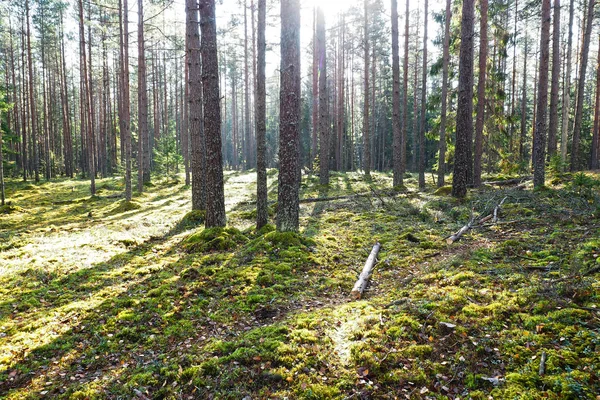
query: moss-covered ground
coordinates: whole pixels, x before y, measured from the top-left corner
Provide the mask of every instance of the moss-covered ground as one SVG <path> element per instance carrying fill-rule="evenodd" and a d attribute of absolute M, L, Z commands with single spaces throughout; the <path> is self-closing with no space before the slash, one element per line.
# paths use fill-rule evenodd
<path fill-rule="evenodd" d="M 8 180 L 7 193 L 10 205 L 0 209 L 0 399 L 400 399 L 404 398 L 595 399 L 600 390 L 600 201 L 599 174 L 562 175 L 551 178 L 547 189 L 486 186 L 460 201 L 448 196 L 448 190 L 417 191 L 415 177 L 407 176 L 405 190 L 392 192 L 390 174 L 375 174 L 370 182 L 358 173 L 332 173 L 330 187 L 319 187 L 317 176 L 303 176 L 301 198 L 342 197 L 336 200 L 301 203 L 301 234 L 275 232 L 273 225 L 254 230 L 255 173 L 225 173 L 228 228 L 203 230 L 203 213 L 190 211 L 190 191 L 179 179 L 157 180 L 129 203 L 116 196 L 124 190 L 119 179 L 98 179 L 98 196 L 89 197 L 87 181 L 64 180 L 36 185 Z M 360 300 L 351 300 L 349 293 L 375 241 L 383 244 L 369 287 Z M 504 197 L 497 224 L 488 219 L 449 246 L 445 239 L 474 217 L 488 215 Z M 276 215 L 276 171 L 269 171 L 270 218 Z"/>

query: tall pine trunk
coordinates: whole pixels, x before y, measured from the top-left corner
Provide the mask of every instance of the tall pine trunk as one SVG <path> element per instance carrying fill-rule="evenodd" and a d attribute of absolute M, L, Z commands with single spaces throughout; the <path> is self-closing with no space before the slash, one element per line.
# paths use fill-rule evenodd
<path fill-rule="evenodd" d="M 457 106 L 456 129 L 456 141 L 452 193 L 453 196 L 462 198 L 466 195 L 468 180 L 468 171 L 470 161 L 468 157 L 468 151 L 471 146 L 469 139 L 472 137 L 473 127 L 473 121 L 472 117 L 473 107 L 473 51 L 474 29 L 474 0 L 464 0 L 462 8 L 461 27 L 461 42 L 460 47 L 459 70 L 458 102 Z"/>
<path fill-rule="evenodd" d="M 203 116 L 206 146 L 206 212 L 205 227 L 225 227 L 226 219 L 224 199 L 224 187 L 222 163 L 221 120 L 217 42 L 217 36 L 215 14 L 215 0 L 200 0 L 200 24 L 202 36 L 201 52 L 202 56 L 202 86 L 204 111 Z"/>
<path fill-rule="evenodd" d="M 557 150 L 558 113 L 559 93 L 560 63 L 561 65 L 560 48 L 560 0 L 554 0 L 553 13 L 552 62 L 551 88 L 550 99 L 550 110 L 548 132 L 548 156 L 550 157 L 554 156 Z"/>
<path fill-rule="evenodd" d="M 566 66 L 565 81 L 563 89 L 562 119 L 561 136 L 561 144 L 560 148 L 561 154 L 561 159 L 564 165 L 567 161 L 568 143 L 569 121 L 570 97 L 571 75 L 572 40 L 572 34 L 574 14 L 574 0 L 570 0 L 568 32 L 567 45 Z"/>
<path fill-rule="evenodd" d="M 452 14 L 451 13 L 451 0 L 446 0 L 445 21 L 444 33 L 443 52 L 442 83 L 440 127 L 439 149 L 438 164 L 438 179 L 437 184 L 439 188 L 445 185 L 445 175 L 446 167 L 445 163 L 446 143 L 446 130 L 447 108 L 447 100 L 449 57 L 450 26 Z"/>
<path fill-rule="evenodd" d="M 205 134 L 202 122 L 203 115 L 202 104 L 202 72 L 200 62 L 200 34 L 198 28 L 198 4 L 197 0 L 186 0 L 186 7 L 187 21 L 186 26 L 189 80 L 188 81 L 189 107 L 189 132 L 191 144 L 192 201 L 192 210 L 204 210 L 206 207 L 206 197 L 205 190 L 206 182 L 205 159 L 206 155 L 205 140 Z"/>
<path fill-rule="evenodd" d="M 371 158 L 371 152 L 369 128 L 369 56 L 370 52 L 369 48 L 368 9 L 368 0 L 364 0 L 364 32 L 363 36 L 364 42 L 364 100 L 363 123 L 363 168 L 366 178 L 370 180 Z"/>
<path fill-rule="evenodd" d="M 398 15 L 398 9 L 397 0 L 391 0 L 392 45 L 392 63 L 393 85 L 392 119 L 393 137 L 393 187 L 401 187 L 403 184 L 403 178 L 401 168 L 402 147 L 400 112 L 400 78 L 399 55 L 399 42 Z"/>
<path fill-rule="evenodd" d="M 551 7 L 550 0 L 543 0 L 542 5 L 542 20 L 540 40 L 540 56 L 538 78 L 538 86 L 536 122 L 534 133 L 532 155 L 534 174 L 534 187 L 537 188 L 544 186 L 545 180 L 545 158 L 547 127 L 548 87 L 549 47 L 550 17 L 550 11 Z"/>
<path fill-rule="evenodd" d="M 570 171 L 576 171 L 580 169 L 579 152 L 583 113 L 584 103 L 585 78 L 586 74 L 591 37 L 592 25 L 596 0 L 589 0 L 587 7 L 587 14 L 585 20 L 585 27 L 579 65 L 579 75 L 575 114 L 575 118 L 573 132 L 573 138 L 571 152 L 571 156 Z"/>
<path fill-rule="evenodd" d="M 266 166 L 266 78 L 265 74 L 266 64 L 266 38 L 265 34 L 266 24 L 266 0 L 258 0 L 257 44 L 257 60 L 256 83 L 255 116 L 257 147 L 257 230 L 266 225 L 268 221 L 268 192 Z"/>
<path fill-rule="evenodd" d="M 426 141 L 425 137 L 427 118 L 426 119 L 427 91 L 427 73 L 428 69 L 427 64 L 428 64 L 427 55 L 427 43 L 428 11 L 428 0 L 425 0 L 424 5 L 424 25 L 423 46 L 422 75 L 421 108 L 421 118 L 419 136 L 419 167 L 418 165 L 419 173 L 419 189 L 425 189 L 425 166 L 426 168 L 425 151 Z"/>
<path fill-rule="evenodd" d="M 300 33 L 300 0 L 281 0 L 281 53 L 280 76 L 280 115 L 279 138 L 279 160 L 280 164 L 278 182 L 277 230 L 281 232 L 299 230 L 299 146 L 301 106 Z"/>
<path fill-rule="evenodd" d="M 598 56 L 597 60 L 596 81 L 596 91 L 594 113 L 594 122 L 592 136 L 591 157 L 590 164 L 590 168 L 594 170 L 599 168 L 599 158 L 598 158 L 600 150 L 600 91 L 600 46 L 599 44 Z"/>
<path fill-rule="evenodd" d="M 320 7 L 317 10 L 317 40 L 319 52 L 319 147 L 320 151 L 319 160 L 320 171 L 319 169 L 320 185 L 329 185 L 329 121 L 328 108 L 327 71 L 326 39 L 325 28 L 325 21 L 323 11 Z"/>
<path fill-rule="evenodd" d="M 138 91 L 138 183 L 138 192 L 143 192 L 144 183 L 149 182 L 150 178 L 146 169 L 146 162 L 145 147 L 148 141 L 148 100 L 145 55 L 144 23 L 143 0 L 138 0 Z"/>
<path fill-rule="evenodd" d="M 483 133 L 485 117 L 485 99 L 487 58 L 488 50 L 487 26 L 488 14 L 488 0 L 480 0 L 480 40 L 479 63 L 479 69 L 477 93 L 477 110 L 475 130 L 475 144 L 474 161 L 473 184 L 476 188 L 481 186 L 482 163 L 483 143 Z"/>

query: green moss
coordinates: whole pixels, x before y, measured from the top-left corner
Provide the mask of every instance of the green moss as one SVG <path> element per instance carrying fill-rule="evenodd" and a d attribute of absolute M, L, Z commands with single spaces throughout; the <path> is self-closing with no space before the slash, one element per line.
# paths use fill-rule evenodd
<path fill-rule="evenodd" d="M 435 190 L 435 191 L 433 194 L 437 196 L 447 196 L 451 194 L 452 190 L 452 186 L 442 186 Z"/>
<path fill-rule="evenodd" d="M 4 204 L 6 205 L 0 206 L 0 214 L 22 213 L 26 210 L 18 206 L 9 204 Z"/>
<path fill-rule="evenodd" d="M 138 202 L 132 201 L 123 200 L 118 203 L 116 207 L 112 209 L 112 213 L 116 214 L 123 213 L 131 211 L 140 209 L 142 207 L 141 204 L 137 203 Z"/>
<path fill-rule="evenodd" d="M 241 243 L 245 243 L 248 239 L 237 228 L 222 228 L 218 227 L 205 229 L 198 233 L 193 234 L 187 237 L 183 242 L 183 248 L 190 253 L 193 252 L 221 251 L 232 249 Z"/>

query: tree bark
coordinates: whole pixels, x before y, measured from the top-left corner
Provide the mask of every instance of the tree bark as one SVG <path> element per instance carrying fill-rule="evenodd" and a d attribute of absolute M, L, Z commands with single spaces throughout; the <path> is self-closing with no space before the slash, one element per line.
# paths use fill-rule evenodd
<path fill-rule="evenodd" d="M 421 107 L 421 117 L 419 137 L 419 189 L 423 190 L 425 187 L 425 169 L 426 163 L 425 156 L 426 152 L 425 151 L 426 141 L 425 137 L 427 118 L 426 119 L 427 88 L 427 74 L 428 70 L 427 49 L 427 39 L 428 31 L 427 33 L 428 21 L 428 0 L 425 0 L 424 5 L 424 23 L 423 46 L 422 74 Z"/>
<path fill-rule="evenodd" d="M 311 163 L 310 168 L 313 169 L 313 162 L 316 157 L 318 149 L 319 110 L 319 92 L 318 85 L 319 63 L 319 51 L 317 41 L 317 31 L 316 27 L 317 23 L 317 12 L 316 7 L 313 10 L 313 42 L 312 79 L 312 124 Z"/>
<path fill-rule="evenodd" d="M 486 84 L 486 77 L 488 46 L 487 28 L 488 12 L 488 0 L 480 0 L 480 40 L 479 63 L 479 69 L 477 93 L 477 110 L 475 130 L 475 147 L 474 160 L 473 185 L 477 188 L 481 186 L 482 163 L 483 141 L 483 134 L 485 115 L 485 106 L 486 98 L 485 94 Z"/>
<path fill-rule="evenodd" d="M 145 148 L 149 137 L 148 130 L 148 101 L 145 56 L 144 23 L 143 0 L 138 0 L 138 91 L 138 180 L 137 184 L 139 193 L 143 192 L 143 187 L 145 182 L 149 182 L 150 178 L 145 170 L 146 163 Z"/>
<path fill-rule="evenodd" d="M 258 0 L 257 45 L 257 53 L 256 98 L 255 117 L 257 144 L 257 230 L 266 225 L 268 221 L 268 194 L 266 164 L 266 78 L 265 74 L 266 64 L 266 38 L 265 34 L 266 24 L 266 0 Z"/>
<path fill-rule="evenodd" d="M 91 118 L 91 110 L 92 106 L 91 101 L 91 90 L 87 68 L 85 40 L 85 35 L 83 11 L 83 4 L 82 0 L 79 0 L 79 27 L 80 41 L 81 63 L 81 68 L 82 86 L 83 92 L 81 97 L 82 119 L 82 126 L 85 126 L 87 147 L 87 165 L 90 178 L 90 192 L 93 197 L 95 194 L 95 160 L 92 141 L 93 141 L 92 125 Z"/>
<path fill-rule="evenodd" d="M 404 49 L 403 70 L 402 119 L 400 143 L 400 175 L 402 179 L 406 170 L 406 158 L 408 119 L 408 87 L 409 73 L 408 69 L 409 53 L 409 0 L 406 0 L 405 15 Z"/>
<path fill-rule="evenodd" d="M 437 184 L 439 188 L 445 185 L 445 175 L 446 167 L 445 163 L 446 143 L 446 130 L 447 108 L 447 101 L 449 57 L 450 26 L 452 17 L 451 10 L 451 0 L 446 0 L 445 23 L 444 33 L 443 52 L 442 85 L 440 127 L 439 152 L 438 161 L 438 175 Z"/>
<path fill-rule="evenodd" d="M 252 156 L 251 136 L 250 105 L 249 68 L 250 70 L 249 62 L 248 33 L 247 8 L 246 0 L 244 0 L 244 74 L 244 94 L 245 116 L 244 118 L 245 122 L 245 141 L 246 145 L 245 147 L 246 151 L 245 158 L 245 168 L 249 169 L 253 167 Z"/>
<path fill-rule="evenodd" d="M 599 46 L 597 62 L 596 79 L 596 91 L 594 113 L 594 122 L 592 136 L 591 157 L 590 164 L 590 168 L 594 170 L 599 168 L 599 161 L 598 157 L 600 150 L 600 142 L 599 138 L 600 134 L 600 70 L 600 46 Z"/>
<path fill-rule="evenodd" d="M 299 225 L 299 142 L 301 113 L 300 106 L 301 97 L 300 74 L 300 0 L 281 0 L 281 41 L 280 90 L 280 119 L 279 152 L 280 167 L 278 181 L 278 195 L 277 230 L 281 232 L 290 231 L 298 231 Z"/>
<path fill-rule="evenodd" d="M 549 47 L 550 17 L 551 0 L 543 0 L 542 5 L 542 22 L 540 40 L 540 48 L 539 75 L 538 86 L 536 124 L 534 134 L 532 155 L 534 174 L 534 187 L 537 188 L 544 186 L 545 180 L 545 158 L 547 127 L 548 81 Z"/>
<path fill-rule="evenodd" d="M 321 185 L 329 185 L 329 121 L 328 108 L 327 71 L 326 37 L 325 28 L 325 21 L 323 11 L 319 6 L 317 9 L 317 46 L 319 50 L 319 148 L 320 152 L 319 159 L 319 176 Z"/>
<path fill-rule="evenodd" d="M 575 111 L 575 118 L 573 132 L 573 140 L 572 144 L 570 169 L 572 172 L 580 169 L 579 158 L 580 132 L 582 127 L 583 110 L 584 104 L 585 77 L 586 73 L 591 36 L 592 25 L 596 0 L 589 0 L 585 22 L 585 31 L 583 37 L 582 49 L 580 54 L 579 73 L 576 108 Z"/>
<path fill-rule="evenodd" d="M 403 184 L 403 178 L 401 168 L 401 158 L 402 154 L 401 141 L 400 100 L 400 83 L 399 50 L 398 7 L 397 0 L 391 0 L 392 45 L 392 63 L 393 85 L 392 121 L 393 133 L 393 187 L 401 187 Z"/>
<path fill-rule="evenodd" d="M 574 12 L 574 0 L 570 0 L 568 34 L 567 44 L 566 67 L 565 81 L 563 91 L 562 117 L 561 140 L 561 144 L 560 148 L 561 154 L 561 159 L 564 165 L 567 161 L 568 140 L 569 122 L 570 96 L 571 76 L 572 35 Z"/>
<path fill-rule="evenodd" d="M 552 157 L 556 154 L 557 148 L 558 114 L 559 92 L 559 84 L 561 57 L 560 56 L 560 0 L 554 0 L 553 13 L 552 62 L 551 88 L 550 99 L 550 111 L 548 131 L 548 156 Z"/>
<path fill-rule="evenodd" d="M 221 115 L 218 64 L 217 39 L 215 12 L 215 0 L 200 0 L 200 7 L 202 42 L 201 46 L 202 60 L 202 85 L 204 101 L 204 123 L 206 146 L 206 210 L 205 227 L 224 227 L 226 223 L 226 217 L 224 199 L 224 188 L 222 162 L 221 124 Z"/>
<path fill-rule="evenodd" d="M 525 42 L 523 60 L 523 77 L 522 88 L 521 111 L 520 131 L 519 150 L 519 161 L 523 162 L 525 159 L 525 149 L 526 129 L 527 107 L 526 109 L 527 91 L 527 62 L 529 54 L 528 53 L 528 36 L 526 30 L 525 35 Z"/>
<path fill-rule="evenodd" d="M 467 189 L 469 164 L 468 151 L 471 146 L 469 139 L 472 137 L 473 127 L 472 113 L 473 109 L 473 58 L 474 22 L 474 0 L 464 0 L 462 8 L 461 27 L 461 40 L 460 49 L 458 99 L 456 125 L 456 142 L 452 192 L 452 196 L 461 198 L 465 196 Z"/>
<path fill-rule="evenodd" d="M 34 80 L 31 44 L 31 36 L 29 16 L 29 0 L 25 0 L 26 24 L 27 29 L 26 33 L 27 43 L 27 54 L 29 81 L 29 106 L 31 125 L 31 137 L 33 156 L 33 164 L 34 178 L 36 183 L 39 182 L 39 157 L 37 127 L 37 112 L 35 104 Z"/>
<path fill-rule="evenodd" d="M 122 11 L 120 6 L 120 12 L 123 16 L 123 30 L 121 52 L 121 74 L 122 100 L 122 109 L 121 128 L 123 132 L 125 159 L 125 197 L 127 201 L 131 201 L 132 197 L 131 166 L 131 158 L 132 148 L 130 126 L 130 105 L 129 82 L 129 57 L 128 46 L 129 42 L 128 15 L 128 0 L 122 0 Z"/>
<path fill-rule="evenodd" d="M 191 141 L 191 161 L 192 183 L 192 210 L 204 210 L 206 207 L 206 160 L 205 133 L 202 121 L 203 117 L 202 102 L 202 72 L 200 62 L 200 34 L 198 28 L 198 0 L 186 0 L 186 10 L 187 16 L 186 31 L 188 46 L 188 64 L 189 78 L 188 82 L 189 104 L 189 129 Z"/>
<path fill-rule="evenodd" d="M 369 48 L 368 9 L 368 0 L 364 0 L 364 32 L 363 36 L 364 42 L 364 101 L 363 124 L 363 169 L 366 177 L 370 180 L 371 158 L 370 138 L 369 129 L 369 101 L 368 97 L 369 91 L 369 56 L 370 52 Z"/>

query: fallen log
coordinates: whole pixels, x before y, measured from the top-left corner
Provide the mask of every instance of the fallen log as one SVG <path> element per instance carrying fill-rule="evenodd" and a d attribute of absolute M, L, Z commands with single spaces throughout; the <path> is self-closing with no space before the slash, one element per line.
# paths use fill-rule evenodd
<path fill-rule="evenodd" d="M 531 176 L 526 176 L 528 177 L 523 177 L 505 180 L 493 181 L 488 181 L 481 183 L 485 185 L 507 186 L 516 184 L 520 184 L 526 181 L 531 180 L 534 178 Z"/>
<path fill-rule="evenodd" d="M 352 290 L 351 295 L 354 299 L 360 299 L 367 285 L 372 271 L 376 262 L 377 255 L 380 249 L 381 245 L 378 241 L 374 246 L 367 260 L 359 277 Z"/>

